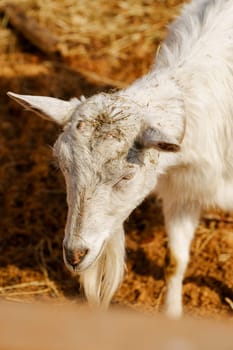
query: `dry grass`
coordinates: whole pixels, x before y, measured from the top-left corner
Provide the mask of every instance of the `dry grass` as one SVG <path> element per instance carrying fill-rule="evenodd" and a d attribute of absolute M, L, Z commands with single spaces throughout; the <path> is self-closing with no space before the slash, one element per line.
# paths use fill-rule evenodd
<path fill-rule="evenodd" d="M 17 4 L 27 15 L 36 20 L 38 24 L 47 29 L 59 39 L 58 49 L 69 65 L 77 69 L 81 69 L 84 74 L 88 75 L 95 80 L 104 80 L 114 86 L 122 85 L 135 79 L 135 70 L 138 76 L 146 72 L 154 56 L 156 48 L 166 35 L 166 25 L 178 12 L 180 5 L 185 1 L 177 0 L 133 0 L 121 1 L 115 0 L 111 1 L 99 0 L 95 1 L 89 0 L 84 1 L 70 0 L 1 0 L 1 8 L 10 3 Z M 9 52 L 15 44 L 15 38 L 9 39 L 10 31 L 5 31 L 6 40 L 2 40 L 2 44 Z M 7 18 L 3 19 L 2 28 L 7 22 Z M 118 77 L 124 66 L 124 73 Z M 120 82 L 115 84 L 114 80 Z M 133 60 L 129 59 L 133 56 Z"/>

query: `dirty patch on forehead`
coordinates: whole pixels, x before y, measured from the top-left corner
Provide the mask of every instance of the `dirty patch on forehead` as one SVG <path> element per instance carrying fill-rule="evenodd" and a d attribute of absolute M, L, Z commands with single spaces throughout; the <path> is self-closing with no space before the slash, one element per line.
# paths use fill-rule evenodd
<path fill-rule="evenodd" d="M 74 117 L 73 122 L 76 126 L 76 130 L 79 136 L 87 145 L 92 153 L 104 151 L 106 156 L 110 153 L 114 153 L 114 149 L 118 151 L 122 151 L 130 146 L 135 138 L 139 130 L 138 116 L 136 112 L 132 113 L 131 107 L 123 100 L 118 97 L 111 96 L 102 93 L 81 106 Z"/>
<path fill-rule="evenodd" d="M 141 124 L 138 120 L 138 113 L 133 112 L 126 106 L 122 106 L 114 103 L 111 98 L 103 104 L 93 103 L 93 101 L 84 102 L 82 106 L 78 107 L 69 123 L 67 123 L 55 146 L 55 155 L 59 158 L 60 164 L 68 170 L 70 174 L 77 174 L 76 185 L 86 188 L 88 183 L 90 189 L 100 182 L 104 182 L 109 181 L 122 175 L 126 168 L 134 166 L 128 160 L 129 151 L 133 146 L 135 139 L 138 135 Z"/>
<path fill-rule="evenodd" d="M 98 137 L 102 137 L 111 132 L 111 136 L 116 138 L 120 136 L 123 131 L 127 131 L 127 129 L 130 125 L 135 124 L 138 114 L 136 110 L 134 104 L 132 109 L 132 104 L 128 99 L 114 95 L 101 93 L 92 97 L 78 107 L 72 118 L 74 123 L 78 119 L 82 120 L 84 123 L 79 123 L 80 131 L 81 129 L 84 131 L 85 122 L 88 127 L 88 123 L 93 129 L 93 136 Z"/>
<path fill-rule="evenodd" d="M 101 94 L 91 98 L 78 107 L 72 116 L 71 120 L 67 123 L 54 148 L 54 153 L 61 161 L 61 163 L 79 170 L 87 173 L 94 174 L 98 172 L 108 164 L 116 164 L 117 167 L 121 167 L 127 158 L 130 149 L 133 145 L 139 131 L 141 123 L 138 120 L 138 113 L 131 110 L 129 105 L 124 101 L 112 97 L 105 94 Z M 99 104 L 99 97 L 103 99 Z"/>

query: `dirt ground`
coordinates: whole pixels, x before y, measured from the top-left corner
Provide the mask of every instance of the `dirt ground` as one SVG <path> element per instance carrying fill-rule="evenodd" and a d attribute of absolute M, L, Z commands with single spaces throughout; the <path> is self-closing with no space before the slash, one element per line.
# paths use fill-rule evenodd
<path fill-rule="evenodd" d="M 86 53 L 71 56 L 67 52 L 65 61 L 50 58 L 31 44 L 12 27 L 8 18 L 0 7 L 0 130 L 1 137 L 0 149 L 0 299 L 21 302 L 47 301 L 57 303 L 82 302 L 77 278 L 72 277 L 64 267 L 61 246 L 67 211 L 64 182 L 62 176 L 53 163 L 51 148 L 59 132 L 59 128 L 23 110 L 5 95 L 8 90 L 25 94 L 37 94 L 54 96 L 66 99 L 83 94 L 87 96 L 113 87 L 127 84 L 148 70 L 157 47 L 166 34 L 166 26 L 184 1 L 148 1 L 136 1 L 147 10 L 143 13 L 131 15 L 129 24 L 150 18 L 150 9 L 156 13 L 155 23 L 159 23 L 147 51 L 139 50 L 145 39 L 142 35 L 136 43 L 132 40 L 121 56 L 110 55 L 108 49 L 111 41 L 95 42 L 91 41 L 89 46 L 85 44 Z M 233 213 L 225 213 L 216 210 L 203 213 L 192 247 L 191 259 L 184 282 L 183 295 L 185 312 L 192 315 L 216 318 L 232 318 L 233 300 Z M 162 218 L 161 205 L 155 197 L 150 196 L 141 206 L 137 208 L 126 223 L 127 265 L 124 280 L 113 301 L 113 305 L 149 312 L 162 311 L 165 289 L 164 264 L 167 241 Z M 106 10 L 102 16 L 112 22 L 117 14 Z M 118 9 L 120 15 L 125 3 L 130 5 L 131 1 L 122 1 Z M 99 50 L 106 53 L 101 55 L 95 54 Z"/>

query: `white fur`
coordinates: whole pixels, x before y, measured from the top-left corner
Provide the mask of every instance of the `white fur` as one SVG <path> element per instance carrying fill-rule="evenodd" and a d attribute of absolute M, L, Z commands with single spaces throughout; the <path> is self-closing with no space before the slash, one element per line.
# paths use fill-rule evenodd
<path fill-rule="evenodd" d="M 67 120 L 64 131 L 58 139 L 54 148 L 66 179 L 69 210 L 64 243 L 65 248 L 75 252 L 85 249 L 90 249 L 82 262 L 72 267 L 65 257 L 65 263 L 70 270 L 80 274 L 85 293 L 90 303 L 107 305 L 122 279 L 124 263 L 124 240 L 122 230 L 122 223 L 136 206 L 154 189 L 163 201 L 165 221 L 171 255 L 176 264 L 173 273 L 168 279 L 166 303 L 166 312 L 173 317 L 179 317 L 182 312 L 182 281 L 189 258 L 189 249 L 199 217 L 201 208 L 217 205 L 224 209 L 233 209 L 233 12 L 233 0 L 194 0 L 190 4 L 185 6 L 180 17 L 170 26 L 168 35 L 150 72 L 127 88 L 113 94 L 99 94 L 78 104 L 70 117 L 71 104 L 57 122 Z M 14 95 L 22 104 L 33 101 L 20 95 Z M 35 108 L 39 109 L 34 98 Z"/>

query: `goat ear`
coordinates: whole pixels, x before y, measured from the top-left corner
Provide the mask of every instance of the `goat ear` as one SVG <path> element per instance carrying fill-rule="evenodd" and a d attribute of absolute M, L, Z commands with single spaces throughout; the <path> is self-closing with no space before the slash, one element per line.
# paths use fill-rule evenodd
<path fill-rule="evenodd" d="M 180 144 L 176 139 L 166 135 L 160 130 L 157 128 L 149 127 L 143 131 L 140 139 L 140 143 L 143 148 L 155 148 L 161 151 L 174 152 L 178 152 L 180 149 Z"/>
<path fill-rule="evenodd" d="M 81 103 L 78 99 L 74 98 L 69 101 L 65 101 L 60 99 L 50 97 L 40 96 L 22 95 L 16 94 L 12 92 L 8 92 L 7 95 L 16 101 L 27 109 L 33 111 L 43 118 L 54 122 L 60 125 L 66 124 L 70 118 L 77 105 Z"/>

